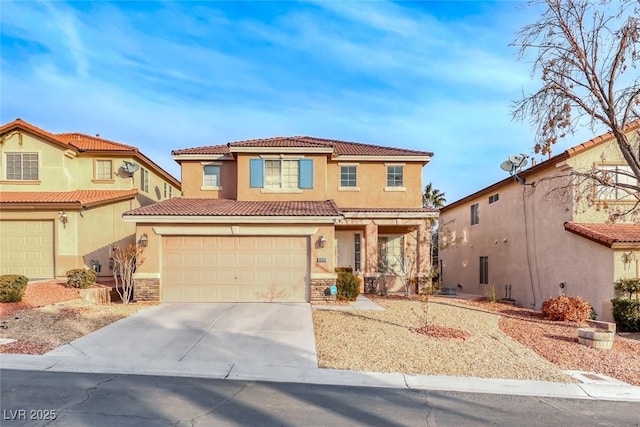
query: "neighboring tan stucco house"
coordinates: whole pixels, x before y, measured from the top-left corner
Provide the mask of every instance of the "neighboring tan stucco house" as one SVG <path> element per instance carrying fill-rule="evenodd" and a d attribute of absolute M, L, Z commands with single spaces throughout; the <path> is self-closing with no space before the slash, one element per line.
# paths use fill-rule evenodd
<path fill-rule="evenodd" d="M 172 151 L 173 157 L 182 167 L 183 196 L 127 212 L 123 218 L 137 224 L 137 235 L 149 237 L 143 263 L 136 272 L 136 298 L 176 302 L 223 301 L 270 301 L 307 302 L 313 299 L 322 299 L 336 280 L 335 267 L 351 267 L 356 274 L 364 278 L 369 290 L 384 285 L 387 292 L 399 292 L 403 287 L 395 278 L 396 265 L 389 262 L 404 254 L 413 241 L 426 241 L 426 245 L 417 245 L 416 275 L 425 274 L 429 268 L 430 223 L 438 213 L 422 207 L 422 169 L 431 159 L 432 153 L 427 152 L 308 137 L 278 137 Z"/>
<path fill-rule="evenodd" d="M 69 269 L 101 265 L 99 275 L 112 276 L 110 261 L 113 245 L 123 246 L 135 242 L 135 225 L 122 221 L 122 214 L 129 210 L 180 195 L 181 187 L 180 182 L 132 146 L 78 133 L 54 134 L 18 119 L 0 127 L 0 274 L 24 274 L 30 279 L 63 277 Z"/>
<path fill-rule="evenodd" d="M 606 133 L 520 172 L 518 176 L 525 181 L 524 185 L 511 177 L 505 179 L 446 206 L 439 211 L 442 240 L 440 254 L 443 287 L 455 288 L 467 293 L 486 294 L 493 285 L 499 298 L 511 297 L 521 306 L 539 309 L 544 300 L 563 294 L 583 297 L 594 307 L 600 319 L 612 320 L 610 300 L 616 296 L 612 283 L 619 278 L 640 276 L 640 224 L 619 222 L 607 224 L 608 215 L 602 208 L 603 204 L 622 203 L 613 193 L 603 197 L 594 208 L 575 201 L 573 190 L 568 193 L 554 193 L 550 190 L 566 181 L 550 178 L 568 174 L 571 170 L 582 171 L 595 167 L 599 168 L 628 167 L 611 135 Z M 627 131 L 635 134 L 640 126 L 640 122 L 635 122 Z"/>

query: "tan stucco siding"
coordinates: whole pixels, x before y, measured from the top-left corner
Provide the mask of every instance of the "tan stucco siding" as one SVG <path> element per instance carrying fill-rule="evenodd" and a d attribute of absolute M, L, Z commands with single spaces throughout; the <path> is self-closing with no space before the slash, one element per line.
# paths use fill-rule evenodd
<path fill-rule="evenodd" d="M 91 267 L 91 260 L 97 260 L 102 266 L 99 276 L 110 276 L 114 273 L 109 268 L 109 259 L 112 255 L 111 250 L 112 245 L 124 247 L 135 242 L 135 225 L 122 220 L 123 213 L 138 206 L 136 200 L 127 200 L 112 204 L 93 208 L 82 212 L 82 216 L 78 214 L 76 218 L 78 222 L 77 249 L 77 264 L 81 267 Z"/>
<path fill-rule="evenodd" d="M 64 150 L 59 146 L 36 138 L 23 132 L 19 135 L 15 134 L 3 142 L 0 146 L 0 191 L 67 191 L 73 189 L 77 179 L 74 175 L 74 171 L 70 164 L 69 159 L 63 156 Z M 38 181 L 6 181 L 7 153 L 38 153 Z"/>
<path fill-rule="evenodd" d="M 612 141 L 602 144 L 595 149 L 583 151 L 567 160 L 567 164 L 573 169 L 578 172 L 586 172 L 600 165 L 624 165 L 626 163 L 616 142 Z M 596 209 L 587 205 L 587 199 L 583 197 L 579 202 L 575 204 L 573 221 L 587 223 L 600 223 L 608 220 L 608 212 L 604 209 Z M 634 202 L 622 202 L 627 205 L 632 206 Z M 606 202 L 611 203 L 611 201 Z"/>
<path fill-rule="evenodd" d="M 333 198 L 327 193 L 326 182 L 327 162 L 326 155 L 296 154 L 288 154 L 282 158 L 301 159 L 313 159 L 313 188 L 307 189 L 295 190 L 291 192 L 284 191 L 270 192 L 268 190 L 260 188 L 251 188 L 250 183 L 250 159 L 259 158 L 260 156 L 253 154 L 241 153 L 237 153 L 237 200 L 244 200 L 283 201 L 294 201 L 298 200 L 311 201 L 327 200 Z M 275 158 L 279 158 L 278 154 L 274 156 L 265 155 L 264 159 Z"/>
<path fill-rule="evenodd" d="M 414 162 L 348 162 L 330 161 L 327 165 L 327 191 L 329 198 L 334 199 L 339 206 L 352 207 L 399 207 L 416 208 L 422 206 L 422 164 Z M 387 188 L 387 164 L 404 166 L 403 175 L 403 186 L 399 192 L 396 188 Z M 340 173 L 342 165 L 356 165 L 357 188 L 340 188 Z"/>
<path fill-rule="evenodd" d="M 236 199 L 237 179 L 236 164 L 234 161 L 226 160 L 224 161 L 183 161 L 181 164 L 181 174 L 182 176 L 184 197 L 193 198 Z M 221 190 L 207 189 L 203 187 L 203 167 L 207 164 L 214 164 L 220 166 L 221 180 Z"/>

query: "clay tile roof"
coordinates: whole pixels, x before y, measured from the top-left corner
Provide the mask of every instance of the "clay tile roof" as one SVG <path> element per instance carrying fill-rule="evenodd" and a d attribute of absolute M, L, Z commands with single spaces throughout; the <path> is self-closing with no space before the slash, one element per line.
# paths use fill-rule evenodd
<path fill-rule="evenodd" d="M 138 151 L 135 147 L 120 143 L 104 139 L 99 137 L 95 137 L 79 133 L 61 133 L 56 135 L 57 138 L 74 147 L 81 151 Z"/>
<path fill-rule="evenodd" d="M 180 198 L 173 198 L 127 212 L 126 215 L 137 216 L 310 216 L 314 217 L 327 216 L 340 216 L 340 211 L 332 200 L 324 201 L 241 201 L 226 199 Z"/>
<path fill-rule="evenodd" d="M 5 204 L 11 204 L 16 205 L 25 204 L 78 204 L 78 207 L 83 206 L 89 206 L 101 204 L 113 201 L 130 199 L 136 196 L 138 192 L 137 188 L 129 190 L 79 190 L 64 192 L 0 192 L 0 205 Z"/>
<path fill-rule="evenodd" d="M 200 154 L 207 155 L 226 155 L 230 154 L 229 147 L 226 145 L 217 145 L 213 146 L 204 146 L 184 149 L 172 150 L 172 155 L 178 155 L 189 154 L 196 155 Z"/>
<path fill-rule="evenodd" d="M 54 134 L 42 129 L 27 122 L 19 118 L 18 118 L 13 121 L 0 126 L 0 135 L 14 128 L 19 127 L 30 130 L 34 134 L 43 136 L 60 144 L 65 145 L 67 144 L 63 141 Z"/>
<path fill-rule="evenodd" d="M 610 247 L 617 243 L 640 243 L 640 224 L 628 223 L 603 224 L 601 223 L 581 223 L 567 222 L 563 225 L 566 230 L 604 245 Z"/>
<path fill-rule="evenodd" d="M 176 150 L 171 151 L 173 155 L 192 154 L 229 154 L 232 147 L 259 147 L 272 148 L 276 147 L 291 148 L 332 148 L 335 156 L 345 155 L 372 156 L 433 156 L 432 152 L 412 150 L 399 148 L 387 147 L 361 143 L 327 139 L 305 136 L 295 136 L 293 137 L 277 137 L 262 139 L 256 139 L 233 142 L 226 145 L 219 145 L 199 147 Z"/>

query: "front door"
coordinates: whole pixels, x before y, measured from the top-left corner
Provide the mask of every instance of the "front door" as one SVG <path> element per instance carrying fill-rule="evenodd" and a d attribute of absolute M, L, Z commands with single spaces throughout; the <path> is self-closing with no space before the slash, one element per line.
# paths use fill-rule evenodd
<path fill-rule="evenodd" d="M 352 267 L 355 271 L 354 258 L 354 231 L 335 231 L 336 241 L 336 267 Z"/>

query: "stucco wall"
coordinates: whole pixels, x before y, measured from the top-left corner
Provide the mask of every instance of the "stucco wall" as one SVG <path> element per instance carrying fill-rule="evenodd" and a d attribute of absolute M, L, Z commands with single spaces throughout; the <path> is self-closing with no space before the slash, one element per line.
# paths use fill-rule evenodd
<path fill-rule="evenodd" d="M 485 294 L 490 286 L 494 286 L 498 297 L 506 297 L 505 284 L 511 284 L 511 296 L 521 306 L 539 309 L 544 299 L 562 294 L 582 296 L 593 305 L 601 320 L 611 320 L 609 300 L 613 297 L 614 263 L 611 249 L 564 230 L 564 222 L 573 220 L 572 198 L 564 199 L 549 195 L 550 186 L 558 184 L 557 180 L 539 181 L 542 177 L 563 172 L 552 168 L 526 180 L 530 183 L 537 182 L 535 187 L 511 183 L 490 194 L 486 194 L 457 207 L 441 212 L 440 221 L 446 235 L 450 234 L 445 248 L 439 252 L 443 263 L 443 287 L 456 287 L 460 283 L 464 292 Z M 479 256 L 489 256 L 489 285 L 479 285 Z M 470 206 L 474 203 L 480 204 L 479 224 L 470 226 Z M 489 205 L 489 195 L 498 193 L 500 199 Z M 564 290 L 559 286 L 564 282 Z"/>
<path fill-rule="evenodd" d="M 386 162 L 349 162 L 327 161 L 326 154 L 304 154 L 304 158 L 312 158 L 314 162 L 314 185 L 312 189 L 304 189 L 291 192 L 269 192 L 259 188 L 250 188 L 249 159 L 256 158 L 256 154 L 236 153 L 237 160 L 212 161 L 221 165 L 221 176 L 222 190 L 202 190 L 203 172 L 203 165 L 210 162 L 202 161 L 181 161 L 184 197 L 225 198 L 244 200 L 286 201 L 299 200 L 307 200 L 312 201 L 334 199 L 339 206 L 350 207 L 407 207 L 416 208 L 422 206 L 422 164 L 417 162 L 390 162 L 390 164 L 404 164 L 404 188 L 400 191 L 386 188 Z M 344 164 L 357 164 L 357 189 L 340 189 L 340 166 Z M 291 158 L 303 158 L 303 155 L 292 154 Z"/>
<path fill-rule="evenodd" d="M 146 204 L 167 198 L 164 193 L 164 183 L 170 185 L 172 189 L 172 197 L 180 197 L 180 190 L 168 181 L 150 166 L 131 156 L 123 156 L 112 153 L 99 154 L 95 153 L 81 153 L 77 155 L 72 150 L 68 150 L 61 146 L 33 136 L 25 132 L 21 132 L 21 139 L 17 133 L 0 145 L 0 191 L 70 191 L 83 189 L 123 190 L 135 188 L 140 189 L 141 175 L 141 168 L 130 177 L 119 170 L 124 161 L 138 163 L 143 168 L 149 171 L 149 192 L 140 191 L 141 196 L 145 198 Z M 6 153 L 34 153 L 38 153 L 39 181 L 6 181 Z M 95 180 L 95 159 L 111 160 L 113 176 L 110 180 Z"/>

